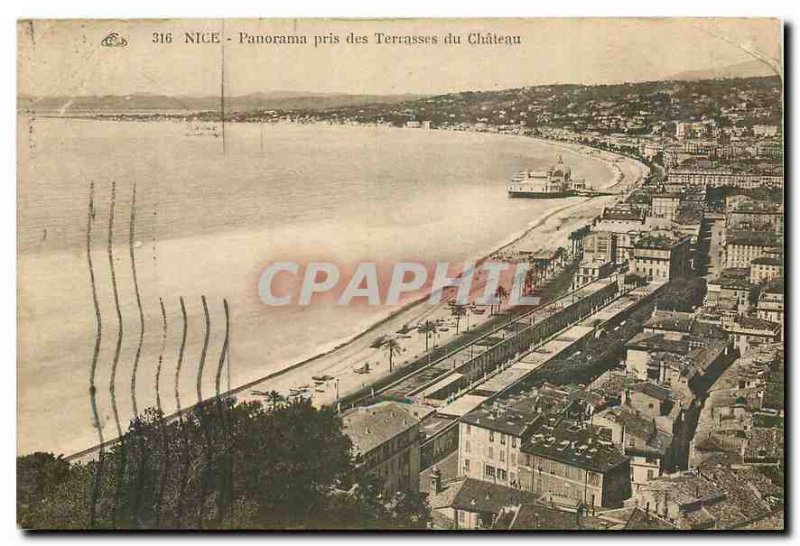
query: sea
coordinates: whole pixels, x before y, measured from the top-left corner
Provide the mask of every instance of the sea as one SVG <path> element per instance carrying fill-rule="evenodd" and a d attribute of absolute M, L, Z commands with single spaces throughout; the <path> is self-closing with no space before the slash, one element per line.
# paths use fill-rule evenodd
<path fill-rule="evenodd" d="M 98 409 L 105 440 L 116 436 L 118 420 L 123 431 L 135 412 L 159 405 L 167 413 L 214 395 L 219 381 L 222 390 L 249 382 L 318 354 L 355 335 L 397 309 L 385 306 L 336 306 L 330 302 L 303 307 L 265 305 L 258 296 L 258 280 L 264 268 L 273 261 L 328 261 L 338 263 L 416 261 L 455 261 L 482 257 L 569 201 L 508 199 L 505 182 L 520 169 L 543 169 L 555 163 L 560 154 L 576 175 L 593 182 L 610 180 L 614 173 L 606 163 L 540 141 L 511 135 L 380 127 L 242 123 L 209 129 L 178 121 L 131 122 L 29 117 L 19 117 L 18 243 L 18 453 L 41 451 L 70 454 L 97 443 L 89 394 L 93 365 Z"/>

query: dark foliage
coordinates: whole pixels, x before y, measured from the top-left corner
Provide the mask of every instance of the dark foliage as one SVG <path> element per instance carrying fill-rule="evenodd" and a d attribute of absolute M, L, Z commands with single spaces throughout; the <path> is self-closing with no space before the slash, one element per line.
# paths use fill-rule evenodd
<path fill-rule="evenodd" d="M 25 529 L 88 529 L 94 474 L 100 470 L 100 489 L 96 505 L 96 527 L 103 529 L 284 529 L 425 527 L 427 508 L 417 495 L 401 495 L 386 499 L 375 483 L 359 474 L 349 438 L 342 432 L 340 419 L 332 409 L 315 409 L 307 400 L 276 404 L 269 410 L 257 402 L 236 404 L 231 401 L 215 401 L 199 407 L 181 419 L 167 420 L 153 409 L 132 422 L 123 442 L 107 450 L 100 462 L 71 463 L 49 454 L 38 453 L 18 458 L 18 523 Z"/>
<path fill-rule="evenodd" d="M 676 279 L 670 282 L 662 294 L 658 298 L 658 309 L 686 312 L 691 312 L 694 308 L 702 303 L 705 297 L 706 291 L 706 282 L 704 278 L 700 277 L 687 277 Z"/>

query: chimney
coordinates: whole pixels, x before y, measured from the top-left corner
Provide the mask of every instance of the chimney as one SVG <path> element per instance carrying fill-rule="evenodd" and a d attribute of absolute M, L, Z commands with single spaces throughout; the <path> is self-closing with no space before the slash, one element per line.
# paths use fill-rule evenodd
<path fill-rule="evenodd" d="M 430 488 L 431 494 L 439 494 L 442 490 L 442 480 L 441 473 L 437 466 L 434 466 L 431 472 L 430 477 Z"/>

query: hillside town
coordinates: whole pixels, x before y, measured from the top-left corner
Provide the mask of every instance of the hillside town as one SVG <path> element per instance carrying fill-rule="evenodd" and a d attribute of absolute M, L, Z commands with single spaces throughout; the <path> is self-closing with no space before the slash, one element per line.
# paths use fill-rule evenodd
<path fill-rule="evenodd" d="M 174 417 L 154 410 L 134 420 L 125 436 L 82 453 L 70 460 L 41 452 L 19 458 L 21 524 L 33 528 L 341 528 L 415 528 L 470 530 L 783 530 L 785 493 L 784 298 L 784 186 L 781 81 L 775 77 L 726 80 L 674 81 L 602 86 L 545 86 L 503 91 L 462 93 L 379 104 L 227 113 L 225 121 L 247 123 L 275 122 L 386 125 L 413 131 L 441 130 L 513 134 L 636 162 L 648 174 L 640 180 L 619 180 L 615 192 L 594 192 L 573 183 L 570 194 L 607 203 L 597 217 L 564 235 L 569 244 L 557 249 L 509 247 L 498 258 L 530 264 L 524 289 L 543 298 L 538 306 L 513 305 L 501 290 L 491 306 L 449 304 L 447 319 L 426 320 L 373 340 L 368 349 L 388 357 L 388 373 L 370 375 L 370 362 L 351 368 L 362 388 L 350 393 L 327 371 L 305 378 L 306 384 L 279 393 L 275 382 L 247 390 L 251 399 L 237 400 L 243 390 L 214 398 Z M 401 357 L 401 343 L 416 335 L 424 352 Z M 68 494 L 74 488 L 91 491 L 90 516 L 83 516 L 87 503 Z M 560 161 L 547 173 L 564 177 L 556 193 L 563 194 L 567 179 Z M 190 119 L 215 122 L 218 112 L 195 112 Z M 333 392 L 336 399 L 320 403 L 314 396 Z M 79 507 L 50 512 L 46 505 L 73 506 Z M 142 120 L 140 114 L 117 118 Z"/>
<path fill-rule="evenodd" d="M 784 497 L 784 227 L 781 86 L 778 79 L 656 83 L 597 87 L 561 86 L 492 93 L 451 95 L 392 105 L 317 112 L 275 112 L 271 116 L 359 123 L 388 122 L 422 130 L 426 128 L 511 132 L 603 148 L 637 158 L 652 169 L 646 180 L 605 208 L 598 218 L 570 235 L 571 246 L 556 253 L 526 256 L 533 262 L 538 286 L 568 275 L 570 284 L 537 309 L 495 308 L 492 329 L 452 351 L 470 355 L 459 360 L 448 353 L 355 401 L 341 416 L 359 458 L 359 471 L 380 481 L 387 496 L 403 491 L 422 494 L 430 511 L 429 527 L 440 529 L 643 530 L 782 529 Z"/>

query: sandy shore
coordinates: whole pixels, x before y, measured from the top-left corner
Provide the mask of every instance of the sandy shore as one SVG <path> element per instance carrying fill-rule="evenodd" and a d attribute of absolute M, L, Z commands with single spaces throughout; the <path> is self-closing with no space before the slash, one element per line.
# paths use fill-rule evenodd
<path fill-rule="evenodd" d="M 443 344 L 456 336 L 455 319 L 446 303 L 433 306 L 423 301 L 414 302 L 332 350 L 232 390 L 239 400 L 263 400 L 262 392 L 276 391 L 284 395 L 299 388 L 307 388 L 306 396 L 310 396 L 315 405 L 335 404 L 337 399 L 367 386 L 389 374 L 388 356 L 380 349 L 372 346 L 376 340 L 384 336 L 393 337 L 400 343 L 402 353 L 394 358 L 394 369 L 401 368 L 425 353 L 425 336 L 412 329 L 426 320 L 441 321 L 446 330 L 441 329 L 430 343 Z M 599 185 L 595 185 L 595 189 L 612 190 L 614 195 L 591 198 L 581 197 L 565 198 L 563 205 L 529 224 L 523 232 L 512 236 L 487 257 L 512 254 L 519 250 L 553 250 L 568 244 L 569 233 L 589 223 L 600 214 L 603 208 L 618 200 L 621 196 L 640 183 L 649 170 L 645 165 L 627 157 L 577 144 L 563 143 L 537 139 L 547 144 L 583 154 L 607 163 L 615 174 L 612 178 Z M 490 317 L 487 311 L 484 315 L 471 314 L 460 321 L 460 332 L 483 323 Z M 312 376 L 329 376 L 333 378 L 322 384 L 315 385 Z M 355 369 L 362 368 L 369 363 L 370 373 L 356 373 Z M 404 328 L 413 328 L 405 334 L 398 333 Z"/>
<path fill-rule="evenodd" d="M 439 321 L 440 326 L 436 338 L 428 341 L 433 345 L 445 344 L 456 335 L 455 319 L 446 303 L 434 306 L 418 301 L 366 324 L 360 332 L 337 342 L 329 342 L 310 346 L 305 361 L 300 356 L 293 364 L 245 383 L 241 382 L 229 392 L 241 400 L 263 400 L 262 392 L 277 391 L 285 395 L 301 387 L 307 387 L 307 393 L 316 405 L 335 404 L 337 399 L 370 385 L 389 374 L 388 358 L 381 349 L 373 347 L 377 339 L 388 336 L 394 337 L 400 345 L 402 352 L 394 358 L 394 366 L 401 368 L 425 353 L 426 347 L 425 336 L 416 332 L 415 326 L 427 320 Z M 595 188 L 613 192 L 613 194 L 594 198 L 572 197 L 552 201 L 546 212 L 531 217 L 526 224 L 468 259 L 475 261 L 498 255 L 511 255 L 520 250 L 551 250 L 568 245 L 570 232 L 591 222 L 605 207 L 619 199 L 646 175 L 646 166 L 628 158 L 573 145 L 544 141 L 548 146 L 566 149 L 592 157 L 607 164 L 610 171 L 605 180 L 597 179 L 592 181 Z M 487 310 L 483 315 L 471 313 L 460 321 L 459 328 L 461 332 L 481 324 L 489 318 Z M 322 384 L 316 385 L 312 376 L 324 376 L 333 378 Z M 354 372 L 368 363 L 371 371 L 367 374 Z M 480 278 L 473 284 L 474 291 L 481 290 Z M 89 457 L 95 451 L 91 448 L 83 452 Z M 76 447 L 89 442 L 72 442 Z M 164 255 L 162 251 L 161 262 L 163 266 Z"/>

